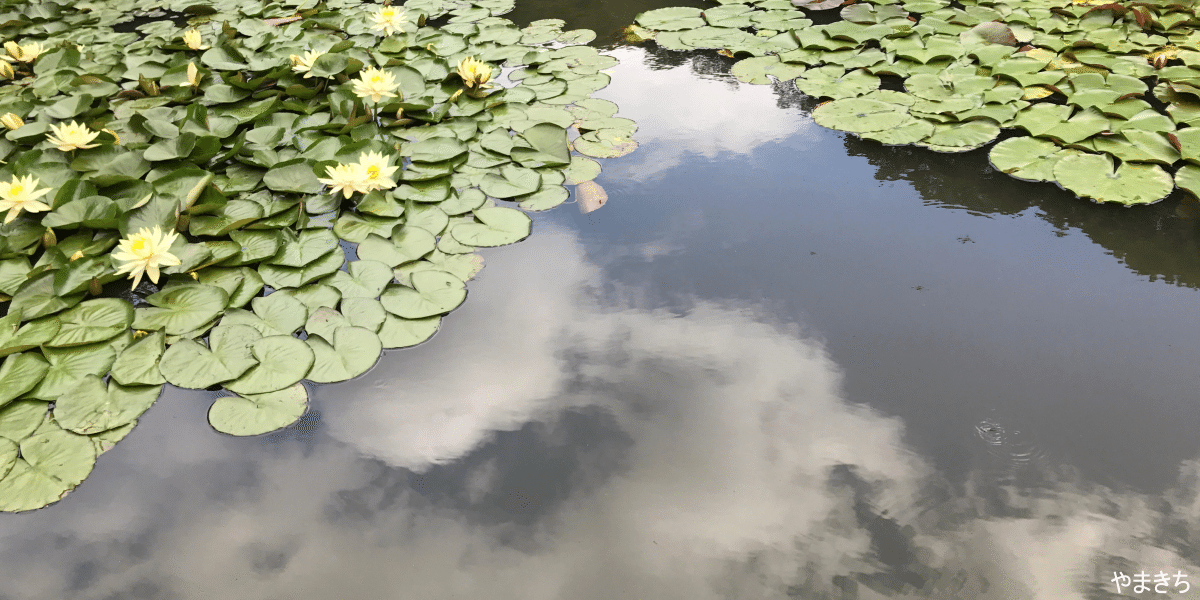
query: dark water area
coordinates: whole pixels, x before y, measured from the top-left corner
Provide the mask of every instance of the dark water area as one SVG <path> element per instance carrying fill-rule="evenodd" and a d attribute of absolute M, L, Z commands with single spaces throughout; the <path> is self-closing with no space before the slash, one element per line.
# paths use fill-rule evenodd
<path fill-rule="evenodd" d="M 808 116 L 815 103 L 789 85 L 753 86 L 736 83 L 723 56 L 666 52 L 653 46 L 612 48 L 621 62 L 600 94 L 640 124 L 636 153 L 603 162 L 608 205 L 586 215 L 569 205 L 535 216 L 534 234 L 525 242 L 485 253 L 486 266 L 432 341 L 414 348 L 387 352 L 372 372 L 346 383 L 313 387 L 310 413 L 285 431 L 248 440 L 215 433 L 206 422 L 210 393 L 170 389 L 76 491 L 48 509 L 0 517 L 0 600 L 144 598 L 497 598 L 501 599 L 722 598 L 1033 600 L 1200 597 L 1200 517 L 1199 376 L 1197 203 L 1178 194 L 1154 206 L 1126 209 L 1082 202 L 1052 185 L 1021 182 L 991 169 L 985 150 L 958 155 L 880 145 L 821 128 Z M 596 30 L 602 46 L 644 9 L 683 3 L 521 2 L 513 21 L 558 18 Z M 1116 587 L 1113 575 L 1147 573 L 1148 592 Z"/>

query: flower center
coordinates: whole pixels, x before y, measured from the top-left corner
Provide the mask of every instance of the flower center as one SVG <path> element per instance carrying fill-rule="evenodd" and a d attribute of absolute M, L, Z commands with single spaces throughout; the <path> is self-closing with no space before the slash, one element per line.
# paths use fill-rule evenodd
<path fill-rule="evenodd" d="M 144 257 L 149 254 L 149 250 L 147 247 L 147 240 L 143 239 L 136 239 L 131 246 L 131 252 Z"/>
<path fill-rule="evenodd" d="M 378 75 L 373 75 L 371 78 L 371 82 L 374 84 L 380 84 L 380 86 L 383 82 L 383 78 L 382 75 L 376 74 Z"/>
<path fill-rule="evenodd" d="M 10 186 L 10 193 L 13 195 L 17 195 L 21 194 L 24 190 L 24 186 L 19 184 Z"/>
<path fill-rule="evenodd" d="M 380 174 L 380 170 L 378 166 L 372 165 L 367 170 L 369 178 L 373 179 L 378 178 L 379 174 Z"/>

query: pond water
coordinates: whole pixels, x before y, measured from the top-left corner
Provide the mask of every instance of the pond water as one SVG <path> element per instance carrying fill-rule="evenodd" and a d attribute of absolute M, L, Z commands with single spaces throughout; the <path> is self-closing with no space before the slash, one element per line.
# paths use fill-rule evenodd
<path fill-rule="evenodd" d="M 1129 209 L 1092 205 L 1050 185 L 1020 182 L 991 169 L 984 149 L 958 156 L 883 146 L 819 127 L 808 116 L 815 103 L 788 86 L 751 86 L 735 82 L 723 57 L 617 45 L 611 86 L 599 93 L 640 124 L 638 151 L 603 163 L 608 205 L 585 216 L 570 205 L 538 215 L 529 240 L 484 254 L 487 265 L 431 342 L 386 354 L 371 372 L 350 382 L 313 388 L 310 412 L 290 429 L 254 439 L 214 433 L 205 420 L 211 393 L 169 389 L 128 438 L 99 460 L 89 480 L 50 509 L 0 517 L 0 599 L 211 598 L 829 598 L 1066 599 L 1118 598 L 1113 573 L 1148 574 L 1153 597 L 1192 598 L 1183 581 L 1200 587 L 1200 412 L 1196 400 L 1200 322 L 1194 315 L 1200 278 L 1196 203 L 1177 194 L 1154 206 Z M 684 2 L 524 2 L 512 20 L 561 17 L 611 43 L 639 11 Z M 1158 572 L 1170 574 L 1170 583 L 1153 590 Z"/>

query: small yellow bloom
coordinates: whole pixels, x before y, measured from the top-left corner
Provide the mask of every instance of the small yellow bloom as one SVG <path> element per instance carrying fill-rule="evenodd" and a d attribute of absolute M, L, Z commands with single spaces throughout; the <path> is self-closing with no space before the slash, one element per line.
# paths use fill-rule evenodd
<path fill-rule="evenodd" d="M 79 259 L 84 257 L 84 253 L 80 250 L 79 249 L 69 257 L 69 262 L 73 262 Z"/>
<path fill-rule="evenodd" d="M 11 182 L 0 182 L 0 211 L 8 210 L 8 212 L 4 220 L 5 224 L 13 222 L 22 210 L 32 213 L 50 210 L 51 207 L 37 200 L 39 198 L 50 192 L 49 188 L 38 190 L 37 187 L 39 180 L 30 175 L 23 178 L 18 177 L 14 175 Z"/>
<path fill-rule="evenodd" d="M 391 177 L 392 173 L 399 167 L 389 165 L 390 159 L 381 153 L 375 152 L 360 153 L 358 164 L 365 170 L 367 176 L 365 185 L 366 191 L 381 189 L 390 189 L 396 187 L 396 183 Z"/>
<path fill-rule="evenodd" d="M 468 56 L 461 61 L 457 68 L 457 72 L 468 88 L 472 88 L 485 89 L 492 86 L 486 84 L 492 79 L 492 68 L 485 63 L 475 60 L 472 56 Z"/>
<path fill-rule="evenodd" d="M 375 104 L 385 97 L 397 97 L 395 91 L 399 86 L 391 72 L 380 70 L 374 67 L 369 67 L 360 72 L 360 79 L 353 80 L 353 90 L 355 94 L 362 98 L 370 97 Z"/>
<path fill-rule="evenodd" d="M 23 126 L 24 126 L 24 121 L 16 114 L 9 112 L 0 117 L 0 123 L 6 128 L 10 130 L 15 130 Z"/>
<path fill-rule="evenodd" d="M 207 49 L 210 47 L 202 44 L 202 37 L 199 31 L 193 28 L 192 28 L 185 31 L 182 36 L 184 42 L 191 50 L 202 50 Z"/>
<path fill-rule="evenodd" d="M 12 67 L 8 62 L 4 60 L 0 60 L 0 76 L 6 79 L 15 79 L 16 77 L 15 73 Z"/>
<path fill-rule="evenodd" d="M 372 189 L 369 185 L 370 175 L 366 167 L 359 163 L 339 164 L 335 167 L 327 167 L 328 178 L 318 178 L 320 182 L 331 187 L 331 192 L 335 195 L 340 192 L 348 199 L 354 192 L 367 193 Z"/>
<path fill-rule="evenodd" d="M 99 145 L 89 143 L 98 136 L 99 132 L 92 131 L 85 126 L 72 121 L 69 125 L 51 125 L 52 135 L 47 137 L 47 141 L 57 146 L 59 150 L 66 152 L 76 149 L 90 149 Z"/>
<path fill-rule="evenodd" d="M 5 51 L 9 54 L 7 59 L 15 60 L 25 63 L 32 63 L 46 48 L 42 47 L 38 42 L 31 42 L 27 44 L 20 45 L 13 41 L 9 41 L 4 44 Z"/>
<path fill-rule="evenodd" d="M 292 54 L 289 58 L 291 62 L 293 71 L 299 73 L 305 73 L 304 78 L 308 78 L 313 76 L 309 71 L 317 58 L 325 53 L 321 51 L 312 50 L 306 52 L 303 56 Z"/>
<path fill-rule="evenodd" d="M 143 227 L 135 234 L 119 242 L 118 251 L 112 255 L 115 259 L 124 263 L 117 270 L 118 274 L 128 272 L 133 282 L 131 289 L 135 289 L 139 283 L 143 273 L 148 274 L 152 282 L 157 283 L 159 279 L 159 266 L 177 266 L 182 262 L 168 250 L 178 236 L 176 232 L 163 233 L 157 224 L 152 230 Z"/>
<path fill-rule="evenodd" d="M 187 76 L 189 85 L 194 87 L 197 86 L 201 77 L 197 68 L 193 62 L 189 62 L 187 68 Z"/>
<path fill-rule="evenodd" d="M 193 280 L 198 281 L 198 275 L 195 271 L 191 271 L 187 273 Z"/>
<path fill-rule="evenodd" d="M 371 29 L 378 30 L 382 30 L 385 36 L 389 36 L 401 29 L 403 24 L 407 22 L 407 17 L 399 8 L 387 6 L 378 9 L 372 16 L 373 24 Z"/>
<path fill-rule="evenodd" d="M 131 336 L 135 339 L 138 339 L 147 336 L 150 332 L 147 330 L 134 330 Z"/>

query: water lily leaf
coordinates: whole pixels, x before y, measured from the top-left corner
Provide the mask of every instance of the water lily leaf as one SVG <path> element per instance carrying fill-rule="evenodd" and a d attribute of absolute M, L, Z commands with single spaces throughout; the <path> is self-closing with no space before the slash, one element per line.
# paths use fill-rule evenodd
<path fill-rule="evenodd" d="M 501 174 L 490 173 L 486 174 L 480 184 L 480 189 L 489 196 L 496 198 L 510 198 L 535 192 L 541 185 L 541 175 L 534 170 L 513 165 L 505 165 L 501 170 Z"/>
<path fill-rule="evenodd" d="M 117 357 L 111 368 L 112 379 L 123 385 L 159 385 L 166 381 L 159 370 L 159 364 L 165 350 L 165 333 L 158 331 L 147 336 L 124 349 Z"/>
<path fill-rule="evenodd" d="M 1090 198 L 1098 202 L 1113 202 L 1128 205 L 1154 203 L 1167 196 L 1175 186 L 1172 177 L 1157 165 L 1145 165 L 1126 163 L 1114 168 L 1113 160 L 1109 155 L 1082 154 L 1065 157 L 1054 166 L 1055 179 L 1065 188 L 1084 198 Z"/>
<path fill-rule="evenodd" d="M 250 348 L 263 336 L 255 327 L 244 324 L 229 324 L 223 323 L 213 329 L 209 338 L 210 350 L 201 343 L 188 339 L 180 339 L 165 350 L 158 368 L 167 381 L 178 387 L 194 389 L 203 389 L 239 377 L 256 364 Z"/>
<path fill-rule="evenodd" d="M 377 333 L 385 322 L 388 315 L 382 305 L 377 299 L 371 298 L 352 297 L 344 300 L 341 304 L 340 308 L 350 325 L 364 328 Z"/>
<path fill-rule="evenodd" d="M 146 411 L 158 398 L 162 389 L 162 385 L 138 386 L 124 386 L 116 382 L 109 382 L 107 389 L 101 377 L 93 374 L 87 374 L 57 400 L 53 412 L 55 419 L 66 430 L 85 435 L 106 431 L 132 423 Z"/>
<path fill-rule="evenodd" d="M 491 247 L 510 244 L 522 240 L 531 233 L 532 220 L 520 211 L 508 208 L 496 207 L 477 209 L 474 214 L 479 223 L 466 223 L 457 225 L 450 230 L 450 234 L 459 242 L 468 246 Z"/>
<path fill-rule="evenodd" d="M 907 107 L 882 101 L 859 98 L 848 98 L 833 101 L 819 105 L 812 112 L 813 119 L 820 125 L 828 128 L 858 133 L 868 133 L 892 129 L 907 122 L 910 118 Z"/>
<path fill-rule="evenodd" d="M 129 329 L 134 319 L 134 310 L 132 305 L 123 299 L 109 298 L 100 298 L 84 302 L 57 316 L 60 326 L 56 335 L 45 344 L 52 347 L 75 346 L 107 340 Z"/>
<path fill-rule="evenodd" d="M 380 297 L 380 301 L 388 312 L 407 319 L 419 319 L 447 313 L 458 307 L 466 298 L 465 284 L 460 278 L 443 271 L 430 270 L 413 273 L 410 278 L 412 287 L 393 285 L 389 286 Z"/>
<path fill-rule="evenodd" d="M 269 169 L 263 177 L 263 183 L 270 189 L 274 191 L 293 192 L 307 194 L 318 194 L 324 189 L 324 184 L 320 183 L 309 162 L 302 160 L 298 162 L 279 163 Z"/>
<path fill-rule="evenodd" d="M 71 391 L 74 385 L 87 375 L 103 376 L 108 373 L 116 357 L 116 350 L 107 343 L 84 347 L 76 347 L 59 349 L 43 348 L 43 354 L 49 362 L 50 366 L 37 386 L 27 394 L 27 397 L 50 401 L 58 400 L 60 396 Z"/>
<path fill-rule="evenodd" d="M 565 169 L 564 173 L 566 177 L 564 183 L 568 185 L 573 185 L 595 179 L 602 171 L 600 163 L 592 159 L 582 156 L 572 155 L 570 165 Z"/>
<path fill-rule="evenodd" d="M 17 443 L 29 436 L 44 422 L 47 415 L 48 406 L 45 402 L 33 400 L 21 400 L 12 402 L 0 409 L 0 437 Z M 0 480 L 4 476 L 0 474 Z"/>
<path fill-rule="evenodd" d="M 281 235 L 277 232 L 272 230 L 235 230 L 227 233 L 239 247 L 241 253 L 232 261 L 236 264 L 256 264 L 261 261 L 277 254 L 283 242 Z"/>
<path fill-rule="evenodd" d="M 458 139 L 450 137 L 436 137 L 411 144 L 408 148 L 412 160 L 418 162 L 436 163 L 451 160 L 466 154 L 468 150 L 468 146 Z"/>
<path fill-rule="evenodd" d="M 1109 129 L 1111 121 L 1095 108 L 1087 108 L 1079 112 L 1064 122 L 1059 123 L 1037 135 L 1039 137 L 1044 137 L 1056 140 L 1064 144 L 1071 144 L 1079 142 L 1101 132 Z M 1021 117 L 1020 112 L 1013 122 L 1019 125 L 1018 121 Z"/>
<path fill-rule="evenodd" d="M 1053 142 L 1032 137 L 1017 137 L 1001 141 L 993 147 L 989 154 L 989 159 L 994 168 L 1016 178 L 1028 181 L 1055 181 L 1053 169 L 1057 162 L 1069 154 Z"/>
<path fill-rule="evenodd" d="M 31 436 L 20 442 L 20 456 L 4 478 L 0 480 L 0 511 L 15 512 L 37 509 L 59 500 L 88 476 L 95 464 L 96 451 L 90 438 L 64 430 L 49 421 Z"/>
<path fill-rule="evenodd" d="M 230 296 L 229 307 L 240 307 L 245 305 L 260 293 L 264 287 L 264 283 L 256 270 L 248 267 L 236 268 L 230 268 L 211 267 L 199 271 L 198 282 L 219 287 L 225 290 Z"/>
<path fill-rule="evenodd" d="M 327 340 L 333 339 L 333 332 L 339 328 L 352 326 L 350 322 L 343 314 L 331 307 L 321 307 L 313 310 L 305 325 L 305 329 L 309 337 L 319 336 Z M 320 355 L 316 360 L 320 363 Z"/>
<path fill-rule="evenodd" d="M 1175 185 L 1181 189 L 1185 190 L 1194 197 L 1200 198 L 1200 166 L 1187 164 L 1180 167 L 1176 172 L 1174 177 Z M 0 423 L 3 423 L 3 413 L 0 413 Z M 0 435 L 4 435 L 1 430 Z"/>
<path fill-rule="evenodd" d="M 312 368 L 306 378 L 318 383 L 333 383 L 354 378 L 370 369 L 378 360 L 383 349 L 379 338 L 373 331 L 359 327 L 347 326 L 334 329 L 332 345 L 322 337 L 312 336 L 305 341 L 312 349 L 316 358 Z"/>
<path fill-rule="evenodd" d="M 303 267 L 286 267 L 269 264 L 261 264 L 259 272 L 264 282 L 274 288 L 278 289 L 290 287 L 299 287 L 331 274 L 340 269 L 345 262 L 345 253 L 339 248 L 330 251 L 316 260 Z"/>
<path fill-rule="evenodd" d="M 392 267 L 382 262 L 371 260 L 361 259 L 349 263 L 349 272 L 343 271 L 337 271 L 327 278 L 323 282 L 336 288 L 340 291 L 343 298 L 358 297 L 373 298 L 378 297 L 383 290 L 393 279 Z"/>
<path fill-rule="evenodd" d="M 57 317 L 49 317 L 30 322 L 20 327 L 21 313 L 17 312 L 11 312 L 0 320 L 0 356 L 5 356 L 17 352 L 22 352 L 39 346 L 47 342 L 55 336 L 60 326 L 60 322 Z"/>
<path fill-rule="evenodd" d="M 568 151 L 566 130 L 556 125 L 548 123 L 540 123 L 524 130 L 520 135 L 530 144 L 531 148 L 515 147 L 511 150 L 512 159 L 527 168 L 535 168 L 549 166 L 562 166 L 570 163 L 570 156 Z"/>
<path fill-rule="evenodd" d="M 396 226 L 400 224 L 401 220 L 397 218 L 388 218 L 344 212 L 336 221 L 333 229 L 335 234 L 343 240 L 353 243 L 361 243 L 371 234 L 386 237 L 391 235 Z"/>
<path fill-rule="evenodd" d="M 417 260 L 433 251 L 436 244 L 434 236 L 424 229 L 417 227 L 406 227 L 396 232 L 390 239 L 373 234 L 368 236 L 358 247 L 358 255 L 361 260 L 378 261 L 391 267 L 395 267 L 405 263 Z"/>
<path fill-rule="evenodd" d="M 269 264 L 287 267 L 303 267 L 313 263 L 326 256 L 329 251 L 338 247 L 338 238 L 332 231 L 325 229 L 308 229 L 296 234 L 286 230 L 282 231 L 283 238 L 280 250 L 269 262 Z"/>
<path fill-rule="evenodd" d="M 652 10 L 638 14 L 635 18 L 637 24 L 648 29 L 662 31 L 678 31 L 692 29 L 705 26 L 706 22 L 700 9 L 689 7 L 672 7 Z"/>
<path fill-rule="evenodd" d="M 197 283 L 171 286 L 146 298 L 154 308 L 136 308 L 133 324 L 134 329 L 149 330 L 163 330 L 169 335 L 177 335 L 192 331 L 219 316 L 227 307 L 229 300 L 229 294 L 219 287 Z"/>
<path fill-rule="evenodd" d="M 270 295 L 288 296 L 300 301 L 310 312 L 321 307 L 336 307 L 341 299 L 341 292 L 335 287 L 324 284 L 312 284 L 299 288 L 287 288 L 276 291 Z"/>
<path fill-rule="evenodd" d="M 803 74 L 807 70 L 803 65 L 782 62 L 777 54 L 767 56 L 746 58 L 734 64 L 731 69 L 731 74 L 740 81 L 751 84 L 766 85 L 774 83 L 772 76 L 779 81 L 789 81 Z"/>
<path fill-rule="evenodd" d="M 276 391 L 260 394 L 249 394 L 238 396 L 226 396 L 218 398 L 209 409 L 208 418 L 213 428 L 223 433 L 238 436 L 247 436 L 258 435 L 284 428 L 296 422 L 307 411 L 308 397 L 306 388 L 298 383 Z"/>
<path fill-rule="evenodd" d="M 314 362 L 313 352 L 306 343 L 292 336 L 282 335 L 264 337 L 255 342 L 252 348 L 254 358 L 258 360 L 258 364 L 252 367 L 241 377 L 225 384 L 226 388 L 238 394 L 259 394 L 281 390 L 299 382 L 308 373 Z"/>
<path fill-rule="evenodd" d="M 77 304 L 83 297 L 83 293 L 62 296 L 54 288 L 55 272 L 49 271 L 27 280 L 14 295 L 9 307 L 10 312 L 21 314 L 24 319 L 32 319 L 56 313 Z"/>
<path fill-rule="evenodd" d="M 548 210 L 561 204 L 569 198 L 570 194 L 562 185 L 544 185 L 538 191 L 532 194 L 521 196 L 518 205 L 522 210 L 531 211 L 539 211 Z M 439 244 L 443 243 L 448 239 L 444 235 Z"/>
<path fill-rule="evenodd" d="M 921 143 L 931 146 L 936 146 L 938 151 L 949 152 L 963 152 L 980 147 L 994 140 L 1000 133 L 1000 126 L 989 120 L 975 120 L 967 122 L 952 124 L 937 124 L 933 133 Z"/>
<path fill-rule="evenodd" d="M 49 363 L 37 352 L 11 354 L 3 359 L 3 363 L 0 367 L 0 408 L 32 389 L 39 383 L 49 368 Z"/>
<path fill-rule="evenodd" d="M 1108 153 L 1125 162 L 1153 162 L 1166 166 L 1170 166 L 1179 160 L 1180 154 L 1165 135 L 1161 133 L 1142 131 L 1134 129 L 1128 129 L 1123 135 L 1099 136 L 1093 138 L 1095 150 Z"/>
<path fill-rule="evenodd" d="M 386 318 L 378 334 L 384 348 L 392 349 L 410 347 L 421 343 L 432 337 L 440 327 L 441 316 L 436 316 L 417 319 L 407 319 L 387 313 Z"/>
<path fill-rule="evenodd" d="M 893 128 L 875 132 L 857 134 L 866 139 L 871 139 L 886 145 L 901 145 L 914 144 L 923 140 L 935 132 L 935 124 L 925 119 L 913 118 Z"/>
<path fill-rule="evenodd" d="M 584 133 L 573 141 L 572 145 L 577 152 L 595 158 L 617 158 L 633 152 L 638 147 L 638 143 L 630 138 L 623 132 L 616 130 L 601 129 Z"/>

